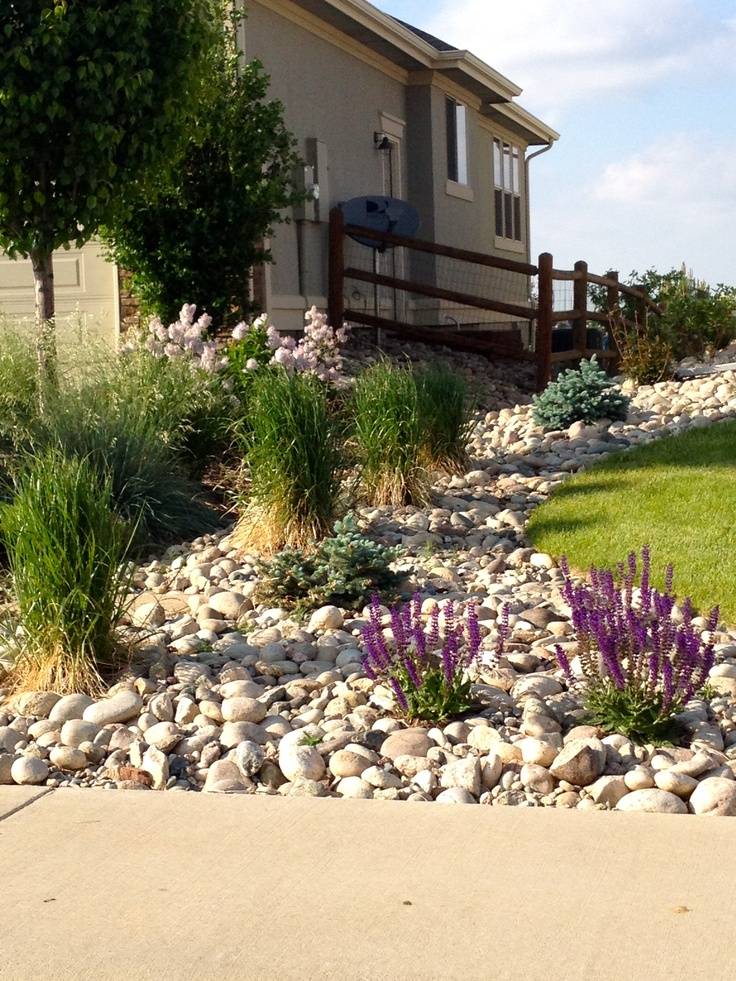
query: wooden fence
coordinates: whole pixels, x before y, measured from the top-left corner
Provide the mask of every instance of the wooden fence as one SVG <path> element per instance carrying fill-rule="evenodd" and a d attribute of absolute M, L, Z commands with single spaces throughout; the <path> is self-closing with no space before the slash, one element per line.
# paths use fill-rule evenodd
<path fill-rule="evenodd" d="M 577 262 L 573 270 L 555 269 L 552 254 L 542 252 L 536 264 L 498 257 L 413 238 L 408 238 L 345 224 L 342 211 L 336 207 L 331 213 L 329 263 L 329 314 L 331 325 L 338 327 L 347 322 L 389 331 L 405 338 L 478 353 L 487 357 L 508 358 L 535 363 L 536 388 L 540 390 L 549 382 L 556 364 L 577 361 L 595 354 L 602 361 L 615 364 L 619 356 L 613 335 L 608 331 L 610 348 L 592 350 L 588 346 L 588 322 L 609 326 L 613 318 L 630 327 L 636 323 L 623 317 L 619 306 L 623 294 L 636 300 L 638 323 L 645 323 L 647 315 L 661 315 L 661 308 L 642 290 L 620 283 L 616 271 L 602 276 L 590 273 L 586 261 Z M 516 303 L 497 296 L 480 294 L 445 288 L 436 284 L 346 264 L 346 239 L 352 236 L 372 242 L 382 251 L 389 247 L 451 259 L 462 264 L 499 270 L 524 278 L 527 303 Z M 467 332 L 439 327 L 420 326 L 406 321 L 345 306 L 346 281 L 355 281 L 386 289 L 447 302 L 456 306 L 501 314 L 507 321 L 509 329 Z M 563 321 L 571 324 L 572 349 L 553 352 L 553 327 Z M 555 310 L 555 282 L 571 282 L 573 306 L 569 309 Z M 588 310 L 589 285 L 603 287 L 606 292 L 606 310 Z M 519 328 L 522 324 L 530 327 L 531 344 L 524 346 Z"/>

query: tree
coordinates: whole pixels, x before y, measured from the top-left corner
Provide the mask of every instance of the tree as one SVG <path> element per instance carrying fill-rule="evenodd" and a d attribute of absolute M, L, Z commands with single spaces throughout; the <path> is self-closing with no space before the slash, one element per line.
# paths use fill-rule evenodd
<path fill-rule="evenodd" d="M 193 302 L 213 316 L 216 327 L 243 319 L 252 309 L 249 297 L 248 269 L 271 258 L 263 243 L 288 207 L 304 198 L 294 190 L 292 180 L 297 161 L 293 138 L 283 123 L 283 105 L 267 98 L 269 79 L 258 62 L 243 64 L 232 30 L 229 44 L 211 69 L 210 84 L 179 166 L 152 182 L 130 189 L 129 209 L 104 232 L 112 257 L 131 274 L 131 285 L 147 312 L 156 313 L 169 322 L 185 302 Z"/>
<path fill-rule="evenodd" d="M 207 60 L 222 38 L 223 0 L 4 0 L 0 7 L 0 248 L 31 261 L 35 286 L 39 366 L 48 371 L 54 356 L 54 324 L 53 250 L 72 244 L 80 247 L 124 206 L 121 191 L 173 158 L 204 80 Z"/>

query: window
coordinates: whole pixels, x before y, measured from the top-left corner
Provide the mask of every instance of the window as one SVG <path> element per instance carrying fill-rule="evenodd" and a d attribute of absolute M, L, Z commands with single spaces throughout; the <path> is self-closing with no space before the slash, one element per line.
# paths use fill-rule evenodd
<path fill-rule="evenodd" d="M 447 130 L 447 154 L 448 180 L 463 185 L 468 185 L 467 125 L 467 118 L 466 107 L 452 99 L 447 97 L 446 104 Z"/>
<path fill-rule="evenodd" d="M 522 242 L 522 226 L 520 176 L 521 150 L 516 146 L 495 137 L 493 148 L 494 192 L 495 214 L 495 232 L 497 237 Z"/>

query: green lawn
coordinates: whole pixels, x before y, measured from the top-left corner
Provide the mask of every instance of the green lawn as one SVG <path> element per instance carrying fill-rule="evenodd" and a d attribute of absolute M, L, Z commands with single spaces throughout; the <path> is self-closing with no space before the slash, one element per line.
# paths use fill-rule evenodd
<path fill-rule="evenodd" d="M 613 456 L 568 480 L 545 504 L 533 511 L 528 531 L 535 546 L 554 556 L 567 555 L 572 567 L 583 571 L 592 564 L 610 568 L 632 551 L 650 544 L 656 581 L 662 586 L 664 566 L 671 561 L 675 571 L 675 590 L 680 598 L 689 595 L 701 610 L 719 602 L 724 620 L 736 624 L 736 422 L 728 422 L 670 437 Z"/>

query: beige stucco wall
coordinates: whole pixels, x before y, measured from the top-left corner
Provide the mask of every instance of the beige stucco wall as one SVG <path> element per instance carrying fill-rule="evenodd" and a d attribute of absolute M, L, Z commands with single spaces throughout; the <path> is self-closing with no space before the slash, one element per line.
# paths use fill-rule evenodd
<path fill-rule="evenodd" d="M 320 174 L 320 223 L 279 225 L 272 243 L 274 262 L 270 269 L 271 311 L 274 321 L 287 328 L 301 326 L 303 309 L 309 303 L 325 304 L 326 295 L 329 206 L 358 195 L 384 193 L 382 156 L 374 146 L 374 132 L 381 130 L 381 113 L 403 120 L 406 116 L 405 86 L 394 78 L 261 3 L 250 2 L 245 27 L 245 50 L 247 58 L 261 60 L 271 77 L 270 95 L 285 104 L 285 122 L 297 139 L 299 153 L 307 159 L 307 139 L 316 139 L 327 145 L 328 175 Z M 303 264 L 302 283 L 299 276 L 299 235 L 303 236 L 301 251 Z M 406 173 L 405 150 L 402 146 L 400 171 Z"/>
<path fill-rule="evenodd" d="M 54 268 L 57 333 L 60 349 L 72 352 L 101 345 L 113 347 L 117 344 L 119 323 L 117 270 L 115 265 L 104 260 L 98 242 L 91 241 L 81 249 L 60 250 L 54 254 Z M 30 261 L 12 259 L 0 252 L 0 331 L 4 325 L 23 330 L 32 330 L 34 322 L 34 299 L 33 279 Z"/>

